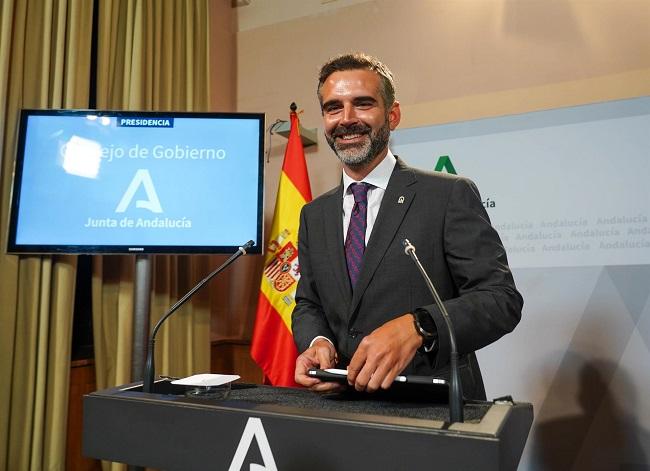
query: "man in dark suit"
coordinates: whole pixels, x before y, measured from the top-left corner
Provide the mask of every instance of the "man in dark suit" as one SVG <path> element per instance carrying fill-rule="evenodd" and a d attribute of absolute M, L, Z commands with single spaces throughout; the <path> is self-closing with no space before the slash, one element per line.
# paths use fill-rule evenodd
<path fill-rule="evenodd" d="M 417 249 L 417 253 L 443 300 L 456 332 L 461 381 L 466 398 L 485 399 L 485 390 L 474 352 L 511 331 L 520 320 L 523 301 L 516 289 L 499 236 L 492 227 L 475 185 L 468 179 L 447 174 L 422 172 L 408 167 L 388 150 L 389 133 L 398 126 L 402 112 L 395 98 L 392 73 L 379 60 L 363 54 L 347 54 L 331 60 L 321 68 L 318 90 L 327 141 L 343 164 L 342 184 L 302 208 L 299 236 L 300 277 L 291 327 L 299 352 L 295 374 L 296 382 L 317 391 L 334 390 L 340 386 L 307 375 L 308 368 L 348 368 L 348 383 L 360 391 L 387 389 L 398 374 L 446 375 L 449 358 L 449 339 L 443 318 L 413 261 L 405 253 L 401 240 L 408 238 Z"/>

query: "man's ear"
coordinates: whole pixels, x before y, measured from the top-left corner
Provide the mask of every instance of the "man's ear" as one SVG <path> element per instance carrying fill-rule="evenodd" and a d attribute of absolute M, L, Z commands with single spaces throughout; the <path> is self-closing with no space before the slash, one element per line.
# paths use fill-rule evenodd
<path fill-rule="evenodd" d="M 388 115 L 389 127 L 391 131 L 395 129 L 399 125 L 401 118 L 401 111 L 399 102 L 395 101 L 389 110 Z"/>

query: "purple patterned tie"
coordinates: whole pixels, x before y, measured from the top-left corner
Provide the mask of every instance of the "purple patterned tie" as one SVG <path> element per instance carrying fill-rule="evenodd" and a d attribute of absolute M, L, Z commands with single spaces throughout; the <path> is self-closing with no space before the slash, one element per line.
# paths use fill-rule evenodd
<path fill-rule="evenodd" d="M 355 202 L 352 210 L 345 243 L 345 250 L 348 272 L 353 290 L 361 268 L 365 246 L 365 237 L 367 224 L 366 220 L 367 214 L 367 193 L 370 185 L 365 183 L 354 183 L 350 185 L 350 189 L 354 196 Z"/>

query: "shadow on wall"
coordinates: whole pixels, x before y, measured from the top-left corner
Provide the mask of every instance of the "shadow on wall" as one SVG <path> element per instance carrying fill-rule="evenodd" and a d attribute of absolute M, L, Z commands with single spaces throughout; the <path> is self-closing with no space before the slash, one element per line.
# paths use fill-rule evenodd
<path fill-rule="evenodd" d="M 627 374 L 611 362 L 602 360 L 587 360 L 575 354 L 568 353 L 562 364 L 563 375 L 567 380 L 571 376 L 578 379 L 577 397 L 580 413 L 547 420 L 543 420 L 545 406 L 540 412 L 541 421 L 537 423 L 533 440 L 533 457 L 534 469 L 561 471 L 565 470 L 578 471 L 614 470 L 635 471 L 650 470 L 650 462 L 644 447 L 650 446 L 650 433 L 638 425 L 635 417 L 625 412 L 636 410 L 636 393 Z"/>

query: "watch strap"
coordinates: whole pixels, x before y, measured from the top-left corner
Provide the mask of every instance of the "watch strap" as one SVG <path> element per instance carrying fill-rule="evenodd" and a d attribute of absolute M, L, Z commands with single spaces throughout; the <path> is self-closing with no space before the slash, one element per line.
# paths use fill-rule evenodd
<path fill-rule="evenodd" d="M 436 326 L 428 311 L 418 307 L 413 313 L 415 330 L 423 339 L 423 343 L 419 350 L 425 353 L 431 353 L 437 346 L 437 338 L 438 338 Z"/>

